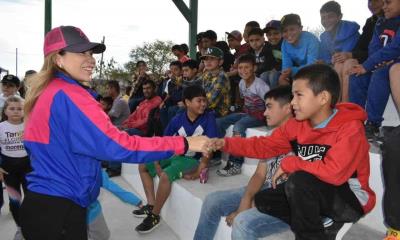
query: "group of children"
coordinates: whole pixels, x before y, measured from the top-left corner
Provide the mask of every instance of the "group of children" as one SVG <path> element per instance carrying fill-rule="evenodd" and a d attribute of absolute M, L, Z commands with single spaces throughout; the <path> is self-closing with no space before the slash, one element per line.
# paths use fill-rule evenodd
<path fill-rule="evenodd" d="M 271 20 L 262 30 L 255 20 L 246 24 L 243 34 L 236 30 L 227 32 L 227 42 L 218 42 L 216 32 L 209 30 L 198 34 L 198 51 L 196 59 L 189 59 L 187 44 L 174 45 L 171 50 L 178 59 L 169 65 L 169 77 L 156 86 L 144 61 L 138 61 L 129 100 L 123 98 L 117 81 L 107 82 L 107 97 L 101 98 L 100 102 L 114 124 L 131 135 L 150 136 L 148 129 L 149 121 L 158 120 L 165 136 L 206 136 L 211 139 L 208 144 L 210 154 L 189 153 L 152 163 L 139 165 L 139 171 L 146 197 L 146 205 L 134 195 L 108 183 L 107 173 L 103 172 L 103 187 L 114 190 L 124 201 L 140 207 L 132 213 L 145 219 L 135 229 L 140 233 L 152 232 L 161 222 L 160 212 L 171 192 L 172 183 L 180 178 L 207 183 L 209 167 L 220 164 L 221 151 L 230 154 L 227 164 L 216 173 L 223 178 L 240 174 L 244 157 L 262 159 L 246 187 L 210 193 L 203 203 L 194 239 L 213 239 L 221 217 L 226 215 L 226 223 L 232 227 L 232 239 L 258 239 L 291 228 L 297 239 L 334 239 L 345 222 L 355 222 L 375 206 L 375 195 L 368 185 L 369 171 L 369 140 L 377 140 L 384 110 L 391 92 L 397 106 L 400 107 L 400 81 L 399 46 L 400 0 L 368 0 L 368 6 L 373 14 L 366 23 L 360 36 L 358 23 L 342 20 L 341 6 L 335 1 L 326 2 L 320 9 L 321 22 L 325 30 L 319 38 L 304 30 L 298 14 L 287 14 L 280 20 Z M 0 126 L 0 180 L 4 180 L 10 200 L 10 209 L 16 223 L 19 227 L 19 205 L 21 201 L 21 189 L 26 189 L 25 174 L 30 171 L 29 158 L 22 143 L 23 127 L 23 99 L 16 94 L 20 81 L 16 76 L 8 75 L 2 79 L 3 94 L 0 99 L 3 114 Z M 91 239 L 108 239 L 110 235 L 97 200 L 88 207 L 88 234 Z M 246 138 L 246 128 L 268 125 L 269 136 Z M 387 239 L 400 239 L 400 223 L 391 217 Z M 108 174 L 120 173 L 120 166 L 114 167 L 111 161 Z M 233 124 L 233 137 L 225 138 L 227 129 Z M 154 189 L 154 176 L 159 176 L 158 189 Z M 394 202 L 396 197 L 392 195 L 384 202 Z M 23 239 L 19 229 L 14 239 Z M 236 51 L 232 55 L 228 48 Z M 399 168 L 395 163 L 392 168 Z"/>
<path fill-rule="evenodd" d="M 321 23 L 325 30 L 319 38 L 304 30 L 298 14 L 287 14 L 280 20 L 271 20 L 262 30 L 258 22 L 247 22 L 243 35 L 237 30 L 226 32 L 228 47 L 235 51 L 233 63 L 212 29 L 198 34 L 197 44 L 199 51 L 195 59 L 183 59 L 177 44 L 172 50 L 179 60 L 170 64 L 170 77 L 159 86 L 160 96 L 164 99 L 160 107 L 165 134 L 183 135 L 200 133 L 189 129 L 185 120 L 190 122 L 192 127 L 198 126 L 196 121 L 212 114 L 211 135 L 224 137 L 229 126 L 233 125 L 233 138 L 212 141 L 211 148 L 229 153 L 227 164 L 216 172 L 221 176 L 240 175 L 244 157 L 273 160 L 261 161 L 247 187 L 228 191 L 212 193 L 206 198 L 194 239 L 212 239 L 221 216 L 227 216 L 227 224 L 233 227 L 232 238 L 237 239 L 256 239 L 290 227 L 299 239 L 334 239 L 343 222 L 354 222 L 371 210 L 375 203 L 375 195 L 368 185 L 369 168 L 368 141 L 378 140 L 382 115 L 391 91 L 398 107 L 400 91 L 398 63 L 397 20 L 400 16 L 400 1 L 368 0 L 368 6 L 373 15 L 367 21 L 360 35 L 358 23 L 342 20 L 341 6 L 335 1 L 326 2 L 320 9 Z M 146 219 L 135 229 L 142 233 L 152 231 L 160 221 L 159 213 L 171 190 L 171 183 L 179 178 L 194 179 L 204 176 L 210 166 L 219 164 L 220 151 L 208 156 L 197 156 L 198 161 L 186 160 L 182 157 L 165 160 L 139 168 L 148 204 L 133 213 Z M 185 91 L 193 91 L 190 86 L 198 86 L 199 93 L 193 98 L 202 97 L 207 103 L 207 109 L 193 116 L 194 108 Z M 267 125 L 272 133 L 271 137 L 245 139 L 247 128 Z M 160 178 L 160 184 L 155 194 L 152 179 L 157 174 Z M 299 195 L 306 183 L 312 185 L 306 196 Z M 306 212 L 314 204 L 320 208 Z M 209 136 L 202 125 L 202 134 Z M 229 69 L 223 64 L 231 61 Z M 168 131 L 174 125 L 175 132 Z M 200 94 L 201 87 L 205 93 Z"/>

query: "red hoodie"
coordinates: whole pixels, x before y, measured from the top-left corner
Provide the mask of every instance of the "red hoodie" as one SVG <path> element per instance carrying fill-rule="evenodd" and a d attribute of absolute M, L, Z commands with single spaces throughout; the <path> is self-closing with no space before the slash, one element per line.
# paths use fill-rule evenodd
<path fill-rule="evenodd" d="M 225 148 L 222 150 L 236 156 L 244 156 L 254 158 L 263 159 L 288 153 L 291 151 L 295 152 L 296 156 L 288 156 L 282 160 L 281 166 L 284 171 L 290 173 L 302 170 L 312 174 L 321 180 L 327 183 L 338 186 L 348 181 L 348 183 L 363 207 L 365 214 L 372 210 L 375 204 L 375 194 L 369 186 L 368 182 L 370 173 L 369 154 L 369 144 L 365 136 L 365 132 L 363 123 L 367 117 L 365 111 L 357 105 L 350 103 L 343 103 L 336 106 L 338 111 L 325 128 L 315 129 L 310 125 L 309 121 L 298 121 L 292 118 L 282 126 L 274 131 L 271 136 L 246 138 L 225 138 Z"/>

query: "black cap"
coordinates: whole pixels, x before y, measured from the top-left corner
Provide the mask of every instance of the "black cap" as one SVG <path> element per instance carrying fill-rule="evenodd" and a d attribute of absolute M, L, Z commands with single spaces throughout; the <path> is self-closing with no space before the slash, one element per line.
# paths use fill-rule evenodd
<path fill-rule="evenodd" d="M 8 83 L 16 85 L 18 88 L 20 84 L 20 82 L 19 78 L 13 75 L 9 74 L 10 75 L 5 75 L 1 81 L 1 83 Z"/>

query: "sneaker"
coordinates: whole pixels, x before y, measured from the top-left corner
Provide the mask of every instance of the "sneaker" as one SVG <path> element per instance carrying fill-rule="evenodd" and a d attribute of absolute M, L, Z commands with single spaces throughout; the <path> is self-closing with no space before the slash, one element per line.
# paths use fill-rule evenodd
<path fill-rule="evenodd" d="M 154 230 L 160 223 L 160 217 L 161 216 L 150 213 L 143 221 L 143 222 L 136 227 L 135 230 L 140 233 L 148 233 Z"/>
<path fill-rule="evenodd" d="M 214 159 L 210 159 L 209 163 L 208 161 L 208 166 L 209 168 L 221 165 L 222 162 L 220 158 L 212 158 Z"/>
<path fill-rule="evenodd" d="M 148 204 L 144 206 L 139 209 L 135 210 L 132 212 L 135 217 L 140 218 L 144 218 L 148 216 L 151 212 L 152 211 L 154 206 Z"/>
<path fill-rule="evenodd" d="M 371 122 L 367 122 L 365 125 L 365 128 L 366 136 L 369 142 L 371 142 L 375 140 L 380 135 L 379 126 Z"/>
<path fill-rule="evenodd" d="M 14 236 L 13 240 L 24 240 L 24 238 L 22 234 L 21 228 L 19 227 L 17 227 L 17 230 Z"/>
<path fill-rule="evenodd" d="M 227 177 L 237 175 L 241 173 L 241 165 L 239 164 L 233 163 L 228 161 L 225 167 L 222 169 L 217 170 L 217 175 L 224 177 Z"/>
<path fill-rule="evenodd" d="M 208 168 L 203 168 L 200 173 L 199 179 L 200 177 L 200 182 L 201 184 L 205 184 L 208 180 Z"/>
<path fill-rule="evenodd" d="M 325 223 L 324 225 L 325 229 L 325 233 L 327 237 L 326 240 L 335 240 L 337 236 L 338 235 L 339 235 L 343 236 L 347 230 L 350 228 L 345 229 L 345 226 L 349 226 L 342 222 L 337 222 L 332 220 L 332 223 L 327 224 L 330 226 L 325 227 Z"/>

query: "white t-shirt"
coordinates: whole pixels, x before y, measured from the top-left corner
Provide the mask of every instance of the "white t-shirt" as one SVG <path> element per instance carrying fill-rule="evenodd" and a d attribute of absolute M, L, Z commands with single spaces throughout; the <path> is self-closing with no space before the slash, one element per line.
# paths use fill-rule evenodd
<path fill-rule="evenodd" d="M 247 87 L 245 82 L 242 78 L 239 84 L 240 95 L 244 100 L 244 111 L 249 114 L 261 120 L 265 119 L 264 118 L 263 114 L 265 110 L 265 104 L 264 97 L 266 93 L 270 90 L 268 85 L 261 79 L 256 77 L 253 83 L 248 87 Z"/>
<path fill-rule="evenodd" d="M 0 141 L 1 153 L 6 156 L 18 158 L 27 156 L 27 153 L 24 147 L 23 143 L 24 125 L 23 123 L 15 125 L 8 122 L 9 121 L 5 121 L 0 123 Z"/>

